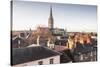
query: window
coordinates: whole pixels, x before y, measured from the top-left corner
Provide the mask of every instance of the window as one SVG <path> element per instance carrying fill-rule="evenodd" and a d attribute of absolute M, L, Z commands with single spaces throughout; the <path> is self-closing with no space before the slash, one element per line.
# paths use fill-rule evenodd
<path fill-rule="evenodd" d="M 53 64 L 53 59 L 50 59 L 50 64 Z"/>
<path fill-rule="evenodd" d="M 81 53 L 80 58 L 81 62 L 83 59 L 83 55 Z"/>
<path fill-rule="evenodd" d="M 93 52 L 91 52 L 90 54 L 91 58 L 93 56 Z"/>
<path fill-rule="evenodd" d="M 39 61 L 38 64 L 41 65 L 43 64 L 43 61 Z"/>

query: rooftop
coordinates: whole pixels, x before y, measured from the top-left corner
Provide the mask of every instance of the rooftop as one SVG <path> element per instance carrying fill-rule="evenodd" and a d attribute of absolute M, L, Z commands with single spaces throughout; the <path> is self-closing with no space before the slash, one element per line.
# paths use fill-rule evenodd
<path fill-rule="evenodd" d="M 74 50 L 74 54 L 87 53 L 93 51 L 97 50 L 92 47 L 94 46 L 88 45 L 89 44 L 84 45 L 77 44 L 76 48 Z"/>
<path fill-rule="evenodd" d="M 11 65 L 14 65 L 23 63 L 37 60 L 46 58 L 54 56 L 60 55 L 60 53 L 54 51 L 42 46 L 34 46 L 36 47 L 31 47 L 17 48 L 13 48 L 12 51 L 12 59 L 11 57 L 12 60 Z"/>

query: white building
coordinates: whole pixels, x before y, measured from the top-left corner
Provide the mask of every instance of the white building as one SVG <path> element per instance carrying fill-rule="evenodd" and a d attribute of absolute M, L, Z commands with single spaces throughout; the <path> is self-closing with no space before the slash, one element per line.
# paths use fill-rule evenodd
<path fill-rule="evenodd" d="M 60 53 L 54 51 L 42 46 L 35 46 L 33 47 L 18 48 L 13 48 L 12 51 L 12 61 L 11 65 L 14 67 L 27 66 L 39 65 L 50 64 L 59 64 L 60 62 Z"/>

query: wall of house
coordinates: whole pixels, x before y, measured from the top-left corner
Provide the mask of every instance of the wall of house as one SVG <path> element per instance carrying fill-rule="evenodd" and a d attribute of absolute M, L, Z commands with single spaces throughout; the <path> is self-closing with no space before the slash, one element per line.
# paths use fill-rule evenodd
<path fill-rule="evenodd" d="M 11 67 L 16 67 L 27 66 L 31 66 L 38 65 L 39 60 L 40 61 L 43 61 L 43 65 L 47 65 L 50 64 L 50 59 L 54 59 L 54 63 L 52 64 L 59 64 L 60 62 L 60 56 L 59 55 L 57 56 L 49 57 L 47 58 L 34 61 L 29 62 L 16 65 L 15 65 Z"/>

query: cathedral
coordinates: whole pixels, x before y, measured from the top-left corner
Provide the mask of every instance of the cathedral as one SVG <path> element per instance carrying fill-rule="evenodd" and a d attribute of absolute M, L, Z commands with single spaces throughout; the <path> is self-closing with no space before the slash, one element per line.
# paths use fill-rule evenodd
<path fill-rule="evenodd" d="M 52 6 L 50 6 L 50 14 L 48 20 L 48 27 L 52 34 L 55 35 L 61 35 L 65 34 L 65 30 L 60 28 L 54 28 L 54 21 L 52 11 Z"/>

